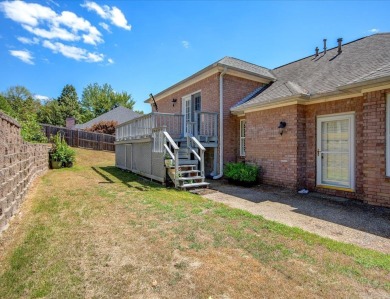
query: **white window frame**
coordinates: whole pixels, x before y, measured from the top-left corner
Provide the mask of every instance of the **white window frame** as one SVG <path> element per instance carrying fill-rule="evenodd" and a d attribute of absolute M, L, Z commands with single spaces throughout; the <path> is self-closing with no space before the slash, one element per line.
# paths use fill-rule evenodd
<path fill-rule="evenodd" d="M 390 94 L 387 94 L 386 99 L 386 176 L 389 177 L 390 177 Z"/>
<path fill-rule="evenodd" d="M 246 119 L 241 119 L 240 122 L 240 156 L 243 156 L 243 158 L 246 154 L 246 146 L 245 142 L 246 134 Z"/>

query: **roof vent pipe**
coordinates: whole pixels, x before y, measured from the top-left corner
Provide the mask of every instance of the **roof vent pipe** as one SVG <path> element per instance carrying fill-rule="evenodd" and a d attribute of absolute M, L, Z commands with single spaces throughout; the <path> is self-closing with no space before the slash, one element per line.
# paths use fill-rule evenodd
<path fill-rule="evenodd" d="M 323 54 L 326 54 L 326 43 L 327 39 L 323 39 L 324 45 L 324 50 Z"/>
<path fill-rule="evenodd" d="M 338 38 L 337 40 L 338 44 L 338 54 L 341 54 L 342 52 L 342 41 L 343 39 L 342 38 Z"/>
<path fill-rule="evenodd" d="M 315 49 L 315 57 L 318 57 L 319 55 L 319 49 L 317 46 Z"/>

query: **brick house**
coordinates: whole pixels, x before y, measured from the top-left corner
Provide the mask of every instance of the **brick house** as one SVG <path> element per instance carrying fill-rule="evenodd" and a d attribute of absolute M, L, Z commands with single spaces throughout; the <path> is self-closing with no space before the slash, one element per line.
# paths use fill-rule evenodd
<path fill-rule="evenodd" d="M 175 128 L 180 128 L 173 141 L 180 145 L 186 135 L 195 136 L 204 147 L 204 174 L 219 178 L 223 173 L 223 164 L 227 162 L 245 161 L 261 166 L 261 182 L 296 189 L 303 188 L 364 201 L 371 204 L 390 207 L 390 34 L 375 34 L 343 45 L 339 39 L 337 48 L 327 49 L 325 40 L 323 52 L 316 51 L 313 55 L 271 70 L 230 57 L 226 57 L 151 97 L 146 101 L 152 104 L 153 114 L 176 115 L 181 117 Z M 117 144 L 129 144 L 133 137 L 139 142 L 148 138 L 126 135 L 123 128 L 122 136 L 118 136 Z M 169 123 L 159 121 L 168 133 L 172 130 Z M 213 133 L 208 135 L 207 130 L 211 125 Z M 150 131 L 150 141 L 156 143 Z"/>

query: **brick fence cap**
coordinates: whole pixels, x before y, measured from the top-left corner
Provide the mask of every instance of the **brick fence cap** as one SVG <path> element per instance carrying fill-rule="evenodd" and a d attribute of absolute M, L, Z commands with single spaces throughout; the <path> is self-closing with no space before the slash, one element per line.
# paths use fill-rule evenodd
<path fill-rule="evenodd" d="M 0 112 L 0 118 L 5 120 L 12 124 L 13 125 L 19 128 L 22 126 L 15 120 L 15 119 L 1 111 Z"/>

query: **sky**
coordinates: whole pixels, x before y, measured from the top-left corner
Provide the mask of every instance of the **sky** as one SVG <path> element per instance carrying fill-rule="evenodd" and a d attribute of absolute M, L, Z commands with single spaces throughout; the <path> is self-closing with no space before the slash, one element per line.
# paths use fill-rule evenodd
<path fill-rule="evenodd" d="M 150 113 L 150 105 L 144 103 L 151 93 L 156 94 L 183 79 L 226 56 L 238 58 L 271 69 L 313 54 L 316 46 L 322 49 L 325 37 L 329 48 L 337 46 L 337 38 L 343 38 L 343 44 L 376 33 L 390 32 L 390 1 L 190 1 L 75 1 L 53 0 L 29 1 L 0 1 L 0 92 L 17 85 L 25 86 L 41 101 L 58 97 L 66 84 L 72 84 L 76 89 L 81 100 L 83 88 L 92 83 L 109 83 L 116 92 L 127 91 L 136 102 L 134 109 Z"/>

